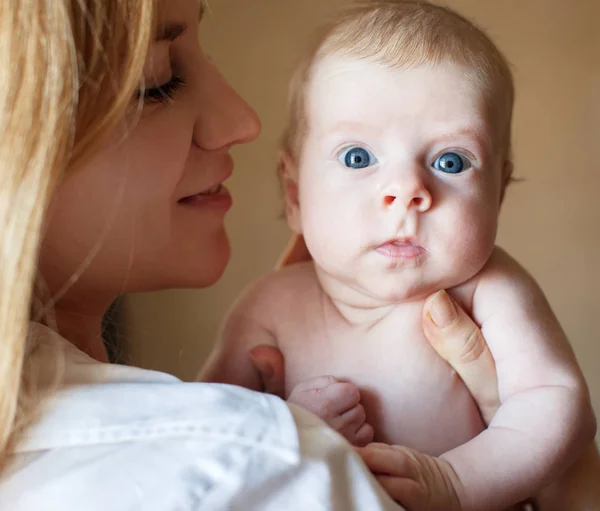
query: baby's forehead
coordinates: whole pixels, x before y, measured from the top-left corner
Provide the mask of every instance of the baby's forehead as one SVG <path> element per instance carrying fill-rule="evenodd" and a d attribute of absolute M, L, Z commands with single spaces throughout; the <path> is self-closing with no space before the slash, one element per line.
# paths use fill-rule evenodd
<path fill-rule="evenodd" d="M 470 76 L 468 67 L 453 64 L 425 65 L 399 69 L 374 61 L 344 57 L 331 56 L 320 60 L 313 70 L 306 95 L 306 118 L 308 131 L 314 135 L 365 136 L 371 138 L 381 136 L 411 136 L 418 133 L 422 140 L 438 139 L 461 136 L 478 139 L 491 150 L 497 148 L 503 135 L 502 124 L 495 113 L 493 95 L 480 86 L 476 79 Z"/>
<path fill-rule="evenodd" d="M 484 87 L 476 72 L 466 66 L 451 63 L 425 64 L 403 68 L 369 59 L 335 55 L 329 55 L 315 61 L 306 85 L 306 94 L 309 114 L 317 114 L 328 110 L 346 102 L 354 102 L 352 109 L 360 111 L 378 106 L 386 106 L 392 110 L 418 113 L 424 110 L 458 111 L 462 109 L 466 114 L 487 116 L 489 107 L 495 99 L 488 88 Z"/>

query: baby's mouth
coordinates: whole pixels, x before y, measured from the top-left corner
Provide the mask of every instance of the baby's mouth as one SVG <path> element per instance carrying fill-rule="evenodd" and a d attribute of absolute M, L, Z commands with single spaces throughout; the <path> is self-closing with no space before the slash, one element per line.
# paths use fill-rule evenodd
<path fill-rule="evenodd" d="M 376 248 L 376 252 L 388 258 L 396 260 L 410 260 L 418 258 L 426 253 L 425 249 L 409 239 L 397 239 L 395 240 L 389 240 Z"/>

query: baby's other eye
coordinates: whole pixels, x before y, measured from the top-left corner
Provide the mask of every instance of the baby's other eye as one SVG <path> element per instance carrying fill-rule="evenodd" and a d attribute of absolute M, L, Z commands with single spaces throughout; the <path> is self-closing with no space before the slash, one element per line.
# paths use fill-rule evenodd
<path fill-rule="evenodd" d="M 351 147 L 342 151 L 338 158 L 339 161 L 348 168 L 357 169 L 362 169 L 376 164 L 378 161 L 374 155 L 368 150 L 358 146 Z"/>
<path fill-rule="evenodd" d="M 433 163 L 433 168 L 446 173 L 455 174 L 462 172 L 472 167 L 472 163 L 467 157 L 455 152 L 446 152 L 438 157 Z"/>

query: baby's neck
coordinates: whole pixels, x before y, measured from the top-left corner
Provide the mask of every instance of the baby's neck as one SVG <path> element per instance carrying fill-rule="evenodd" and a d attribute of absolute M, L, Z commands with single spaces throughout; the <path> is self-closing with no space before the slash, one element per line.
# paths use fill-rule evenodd
<path fill-rule="evenodd" d="M 401 308 L 407 307 L 412 310 L 415 306 L 420 307 L 429 293 L 425 290 L 421 293 L 392 300 L 387 300 L 365 290 L 326 274 L 315 265 L 315 271 L 321 287 L 331 306 L 343 322 L 354 328 L 370 330 L 378 325 L 392 312 L 396 313 Z"/>
<path fill-rule="evenodd" d="M 355 328 L 370 330 L 379 324 L 394 310 L 399 306 L 397 304 L 374 307 L 364 307 L 336 298 L 329 294 L 324 290 L 330 301 L 332 306 L 344 322 Z"/>

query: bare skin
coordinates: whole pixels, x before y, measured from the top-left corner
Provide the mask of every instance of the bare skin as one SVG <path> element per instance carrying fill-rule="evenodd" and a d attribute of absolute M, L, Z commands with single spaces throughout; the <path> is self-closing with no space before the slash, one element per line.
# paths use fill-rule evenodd
<path fill-rule="evenodd" d="M 510 486 L 508 479 L 499 481 L 503 490 L 482 484 L 473 486 L 476 476 L 497 471 L 499 464 L 505 463 L 512 475 L 517 465 L 525 466 L 522 480 L 529 476 L 535 486 L 543 486 L 575 459 L 566 457 L 545 459 L 544 437 L 538 443 L 526 427 L 543 428 L 563 453 L 578 455 L 593 435 L 585 420 L 578 426 L 580 401 L 578 390 L 572 393 L 569 381 L 553 380 L 538 387 L 522 378 L 523 372 L 511 362 L 510 350 L 505 339 L 494 357 L 503 363 L 498 368 L 505 381 L 499 388 L 502 406 L 486 432 L 478 409 L 464 384 L 420 334 L 422 301 L 395 309 L 373 326 L 347 328 L 327 306 L 310 266 L 299 264 L 264 280 L 238 302 L 223 331 L 221 349 L 208 364 L 203 377 L 211 381 L 224 381 L 258 389 L 262 386 L 244 354 L 256 343 L 269 344 L 273 338 L 286 359 L 285 398 L 317 414 L 356 445 L 363 446 L 375 440 L 363 453 L 368 465 L 377 473 L 386 472 L 387 487 L 403 505 L 420 509 L 476 509 L 482 499 L 491 499 L 486 508 L 500 509 L 528 497 L 531 486 Z M 550 353 L 561 353 L 561 358 L 547 358 L 539 367 L 547 368 L 561 360 L 548 374 L 581 378 L 563 337 L 551 339 L 553 330 L 539 331 L 540 339 L 556 342 Z M 499 252 L 481 278 L 488 284 L 477 283 L 480 297 L 487 284 L 493 296 L 502 296 L 502 289 L 495 286 L 493 275 L 509 276 L 513 263 Z M 467 299 L 475 293 L 472 282 L 452 293 L 470 313 L 477 314 L 490 340 L 497 343 L 484 318 L 486 309 Z M 486 465 L 483 460 L 498 454 L 487 451 L 487 445 L 502 446 L 497 463 Z M 533 314 L 542 314 L 552 325 L 550 312 L 542 301 Z M 560 426 L 570 422 L 577 435 L 564 436 Z M 546 421 L 548 414 L 563 414 L 553 429 Z M 529 363 L 531 381 L 546 377 L 543 371 L 537 376 Z M 552 471 L 538 472 L 537 461 L 552 467 Z M 530 335 L 526 344 L 535 348 L 538 341 Z M 513 384 L 506 376 L 506 371 L 519 377 Z M 519 453 L 526 457 L 514 465 L 508 461 L 519 458 Z M 503 323 L 515 325 L 517 321 L 498 318 Z M 522 430 L 517 438 L 504 433 Z M 537 401 L 536 408 L 523 404 Z M 490 414 L 488 405 L 482 408 L 486 415 Z M 542 324 L 532 316 L 531 324 Z M 470 501 L 469 491 L 478 495 Z M 418 491 L 410 490 L 411 485 L 417 485 Z M 294 303 L 306 304 L 299 309 Z M 521 348 L 519 358 L 526 355 Z M 556 399 L 562 404 L 557 410 Z M 517 306 L 506 310 L 521 310 Z M 286 295 L 285 289 L 295 290 Z M 519 339 L 528 335 L 525 330 Z"/>
<path fill-rule="evenodd" d="M 433 308 L 431 299 L 425 302 L 422 317 L 423 330 L 428 341 L 437 354 L 447 362 L 460 377 L 471 394 L 481 412 L 485 425 L 489 424 L 500 405 L 498 394 L 497 376 L 494 359 L 480 330 L 466 313 L 455 303 L 453 307 L 444 311 L 442 307 L 450 305 L 450 301 L 444 300 L 438 304 L 442 309 Z M 591 442 L 581 457 L 562 475 L 539 494 L 533 503 L 538 511 L 593 511 L 600 508 L 600 488 L 597 483 L 600 479 L 600 456 L 595 442 Z M 270 346 L 262 345 L 254 348 L 250 354 L 254 365 L 261 376 L 265 391 L 281 396 L 284 392 L 285 368 L 283 357 L 280 351 Z M 279 261 L 278 267 L 309 260 L 310 257 L 302 236 L 294 236 Z M 450 318 L 452 310 L 457 312 L 453 320 L 443 325 L 436 312 Z M 371 457 L 362 450 L 358 449 L 368 465 Z M 387 480 L 385 475 L 376 475 L 385 487 Z M 438 319 L 437 324 L 432 318 Z"/>

